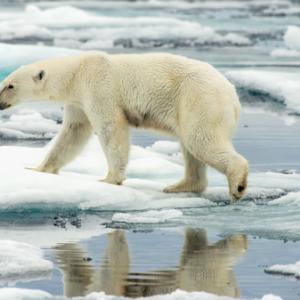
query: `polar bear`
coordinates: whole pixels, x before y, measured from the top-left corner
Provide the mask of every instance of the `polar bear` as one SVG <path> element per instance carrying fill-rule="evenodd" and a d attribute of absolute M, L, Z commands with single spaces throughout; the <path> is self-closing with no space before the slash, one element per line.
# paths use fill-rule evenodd
<path fill-rule="evenodd" d="M 130 139 L 129 132 L 130 126 L 160 130 L 177 137 L 180 141 L 185 163 L 185 176 L 180 182 L 164 189 L 165 192 L 203 192 L 207 185 L 206 168 L 208 164 L 227 176 L 230 194 L 233 200 L 239 200 L 244 194 L 247 186 L 248 164 L 247 160 L 235 151 L 231 141 L 240 114 L 240 103 L 234 87 L 225 77 L 209 64 L 184 57 L 165 53 L 139 54 L 109 54 L 102 52 L 87 52 L 79 55 L 41 61 L 21 67 L 4 80 L 0 89 L 0 110 L 6 109 L 19 103 L 43 99 L 52 102 L 59 102 L 65 105 L 63 125 L 54 145 L 44 160 L 35 170 L 43 172 L 56 173 L 79 154 L 93 132 L 97 134 L 107 159 L 108 173 L 104 181 L 113 184 L 122 184 L 128 159 Z"/>

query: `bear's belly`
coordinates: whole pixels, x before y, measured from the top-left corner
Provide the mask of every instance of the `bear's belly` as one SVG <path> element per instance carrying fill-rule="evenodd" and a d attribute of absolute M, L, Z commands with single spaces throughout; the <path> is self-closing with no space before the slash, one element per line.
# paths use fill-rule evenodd
<path fill-rule="evenodd" d="M 174 122 L 171 121 L 169 117 L 160 116 L 159 114 L 154 114 L 149 112 L 141 113 L 136 111 L 134 112 L 127 110 L 129 109 L 124 109 L 123 111 L 126 119 L 129 124 L 134 127 L 139 128 L 145 128 L 157 130 L 162 131 L 173 134 L 175 133 L 176 126 L 175 126 Z"/>

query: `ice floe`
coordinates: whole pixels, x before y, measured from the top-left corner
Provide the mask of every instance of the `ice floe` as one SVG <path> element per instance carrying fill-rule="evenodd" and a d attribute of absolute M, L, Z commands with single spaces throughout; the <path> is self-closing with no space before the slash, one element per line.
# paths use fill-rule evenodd
<path fill-rule="evenodd" d="M 28 39 L 40 41 L 52 41 L 56 46 L 71 47 L 85 49 L 112 48 L 116 46 L 133 47 L 141 47 L 165 45 L 177 43 L 187 46 L 196 44 L 225 45 L 248 45 L 252 42 L 246 37 L 236 33 L 218 33 L 212 28 L 207 26 L 203 26 L 198 22 L 186 20 L 169 16 L 156 16 L 142 15 L 131 17 L 111 16 L 107 16 L 96 14 L 71 6 L 61 6 L 42 9 L 35 5 L 31 4 L 26 6 L 24 11 L 19 11 L 8 13 L 6 12 L 0 13 L 0 40 L 5 41 Z"/>
<path fill-rule="evenodd" d="M 48 261 L 43 258 L 43 254 L 41 249 L 29 244 L 17 242 L 9 240 L 0 240 L 0 284 L 10 284 L 14 283 L 18 281 L 24 281 L 35 280 L 47 277 L 51 274 L 52 267 L 52 262 Z"/>
<path fill-rule="evenodd" d="M 59 297 L 60 296 L 53 296 L 48 293 L 38 290 L 34 290 L 11 288 L 4 288 L 0 290 L 0 300 L 66 300 L 71 298 Z M 163 295 L 159 295 L 148 297 L 146 299 L 151 300 L 232 300 L 238 298 L 224 297 L 215 295 L 204 292 L 186 292 L 181 290 L 177 290 L 172 293 Z M 77 300 L 129 300 L 130 298 L 119 296 L 114 296 L 106 295 L 103 293 L 92 293 L 85 297 L 80 297 L 72 298 Z M 272 294 L 268 294 L 259 299 L 254 300 L 281 300 L 281 298 Z M 146 298 L 136 298 L 138 300 L 145 299 Z"/>
<path fill-rule="evenodd" d="M 226 76 L 240 89 L 244 92 L 247 92 L 259 98 L 259 94 L 263 97 L 269 97 L 268 101 L 272 102 L 279 104 L 284 104 L 287 109 L 295 113 L 300 113 L 300 104 L 298 100 L 298 96 L 300 92 L 300 76 L 296 73 L 287 72 L 252 70 L 240 70 L 230 71 L 226 72 Z"/>
<path fill-rule="evenodd" d="M 296 278 L 300 278 L 300 261 L 297 262 L 293 264 L 280 265 L 280 264 L 273 265 L 265 269 L 265 272 L 271 274 L 275 274 L 291 276 L 295 276 Z"/>

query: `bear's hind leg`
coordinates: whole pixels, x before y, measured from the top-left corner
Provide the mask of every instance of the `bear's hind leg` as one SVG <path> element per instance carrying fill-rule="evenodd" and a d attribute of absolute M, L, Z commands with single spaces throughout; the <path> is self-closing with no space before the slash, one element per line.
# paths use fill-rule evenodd
<path fill-rule="evenodd" d="M 85 114 L 81 109 L 71 105 L 66 105 L 65 107 L 63 125 L 61 130 L 56 138 L 55 144 L 53 146 L 42 163 L 36 168 L 27 168 L 29 169 L 42 172 L 57 174 L 60 168 L 61 168 L 73 160 L 82 150 L 89 139 L 92 133 L 92 128 Z"/>
<path fill-rule="evenodd" d="M 204 191 L 208 183 L 206 173 L 206 164 L 198 160 L 182 145 L 182 152 L 184 157 L 185 165 L 185 176 L 182 180 L 175 184 L 167 187 L 163 190 L 167 193 L 192 192 L 199 192 L 199 193 Z"/>

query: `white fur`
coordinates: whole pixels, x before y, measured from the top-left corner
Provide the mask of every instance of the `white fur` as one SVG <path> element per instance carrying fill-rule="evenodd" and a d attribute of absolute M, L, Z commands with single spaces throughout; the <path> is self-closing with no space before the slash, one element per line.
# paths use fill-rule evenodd
<path fill-rule="evenodd" d="M 244 194 L 247 183 L 248 162 L 234 150 L 231 140 L 240 112 L 240 104 L 234 88 L 222 75 L 209 64 L 179 56 L 161 53 L 130 55 L 110 55 L 100 52 L 91 52 L 81 55 L 38 62 L 21 68 L 9 76 L 3 83 L 6 88 L 10 84 L 14 85 L 13 91 L 5 88 L 0 96 L 0 104 L 11 105 L 30 100 L 41 99 L 65 103 L 65 115 L 63 127 L 54 146 L 46 158 L 37 169 L 40 171 L 57 173 L 61 167 L 72 160 L 81 150 L 93 131 L 97 134 L 106 155 L 109 169 L 107 176 L 104 181 L 115 184 L 122 184 L 129 153 L 129 127 L 134 126 L 160 130 L 176 136 L 181 143 L 186 165 L 185 177 L 179 183 L 165 189 L 166 192 L 183 192 L 188 191 L 201 192 L 207 187 L 206 165 L 210 165 L 227 176 L 230 192 L 233 198 L 238 199 Z M 43 76 L 38 75 L 44 70 Z"/>

